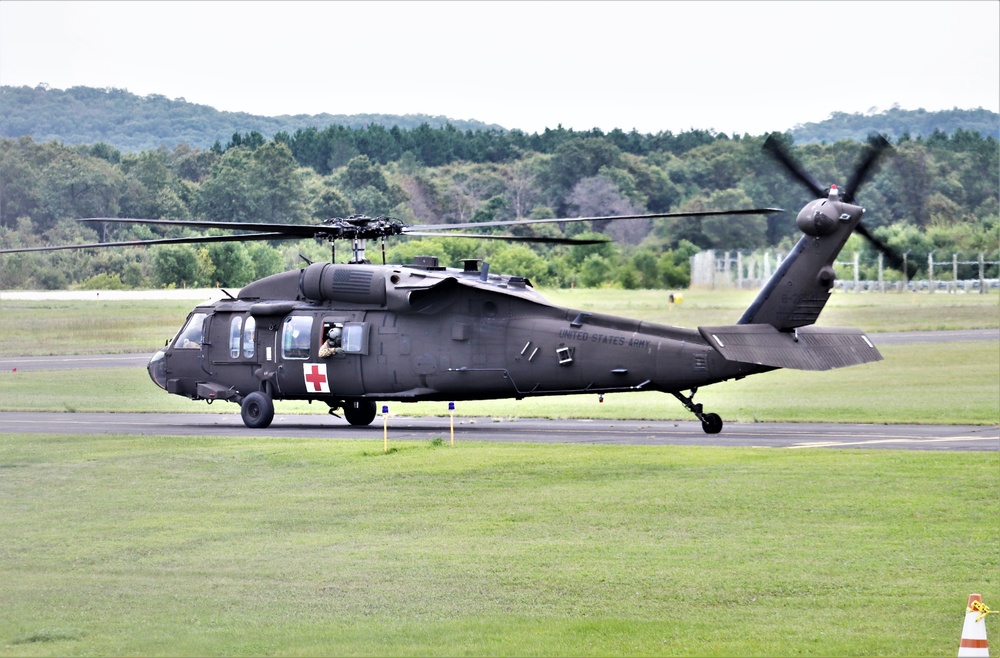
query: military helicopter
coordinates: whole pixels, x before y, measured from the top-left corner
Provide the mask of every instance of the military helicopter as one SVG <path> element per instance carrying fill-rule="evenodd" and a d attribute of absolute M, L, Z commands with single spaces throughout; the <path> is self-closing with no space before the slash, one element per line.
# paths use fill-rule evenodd
<path fill-rule="evenodd" d="M 881 360 L 880 353 L 860 329 L 814 326 L 834 286 L 836 257 L 853 231 L 861 233 L 896 264 L 902 260 L 860 225 L 865 210 L 854 203 L 854 194 L 889 145 L 884 139 L 872 141 L 848 184 L 824 188 L 814 181 L 773 136 L 764 147 L 817 197 L 802 208 L 795 221 L 803 235 L 736 324 L 689 329 L 552 305 L 522 276 L 491 273 L 487 262 L 466 259 L 461 269 L 442 266 L 434 257 L 419 257 L 407 265 L 385 264 L 384 238 L 399 235 L 431 235 L 581 244 L 594 240 L 454 233 L 456 229 L 508 227 L 540 223 L 784 212 L 773 208 L 684 213 L 409 226 L 388 217 L 351 216 L 311 225 L 294 225 L 114 218 L 80 220 L 238 230 L 241 234 L 0 250 L 4 253 L 127 245 L 314 238 L 352 243 L 350 263 L 314 263 L 252 282 L 234 295 L 195 307 L 176 336 L 153 356 L 147 367 L 152 381 L 166 392 L 210 403 L 220 399 L 240 405 L 245 426 L 264 429 L 273 421 L 275 400 L 322 401 L 354 426 L 371 424 L 381 401 L 447 401 L 646 391 L 670 393 L 700 420 L 705 433 L 720 433 L 724 421 L 693 400 L 703 386 L 782 368 L 825 370 Z M 364 253 L 366 240 L 382 240 L 383 265 L 371 264 Z"/>

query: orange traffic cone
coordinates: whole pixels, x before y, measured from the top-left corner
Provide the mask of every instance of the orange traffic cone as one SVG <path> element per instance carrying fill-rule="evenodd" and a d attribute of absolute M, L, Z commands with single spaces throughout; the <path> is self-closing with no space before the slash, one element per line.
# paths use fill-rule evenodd
<path fill-rule="evenodd" d="M 982 603 L 982 598 L 980 594 L 970 594 L 958 654 L 959 658 L 988 658 L 989 654 L 985 623 L 984 619 L 988 610 Z"/>

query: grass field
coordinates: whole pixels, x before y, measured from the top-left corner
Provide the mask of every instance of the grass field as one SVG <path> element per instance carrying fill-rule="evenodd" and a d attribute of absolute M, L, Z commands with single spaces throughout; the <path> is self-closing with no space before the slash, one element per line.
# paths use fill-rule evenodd
<path fill-rule="evenodd" d="M 1000 602 L 998 454 L 873 451 L 799 451 L 461 443 L 456 447 L 400 442 L 389 456 L 360 441 L 18 435 L 4 437 L 0 449 L 0 602 L 0 655 L 952 655 L 957 650 L 967 595 L 979 591 L 989 606 Z"/>
<path fill-rule="evenodd" d="M 995 610 L 1000 600 L 1000 454 L 937 452 L 495 444 L 464 440 L 457 446 L 396 441 L 387 456 L 369 441 L 289 439 L 5 434 L 0 432 L 0 655 L 727 655 L 955 655 L 969 592 L 979 592 Z M 1000 419 L 1000 344 L 969 342 L 885 346 L 883 362 L 824 373 L 782 371 L 704 388 L 698 400 L 730 421 L 783 420 L 997 424 Z M 174 333 L 193 304 L 185 302 L 0 302 L 0 355 L 150 352 Z M 162 393 L 141 370 L 120 369 L 0 373 L 0 410 L 238 412 L 236 405 L 205 405 Z M 996 327 L 1000 322 L 996 295 L 834 295 L 823 321 L 881 331 Z M 663 293 L 573 290 L 549 294 L 558 304 L 688 326 L 734 322 L 753 295 L 686 293 L 683 305 L 663 306 Z M 691 418 L 670 396 L 645 393 L 527 400 L 459 404 L 459 414 L 502 417 Z M 397 405 L 396 413 L 442 413 L 441 405 Z M 314 411 L 305 404 L 279 404 L 279 413 Z"/>
<path fill-rule="evenodd" d="M 994 291 L 989 294 L 868 293 L 856 294 L 834 292 L 821 315 L 819 324 L 827 326 L 854 326 L 872 332 L 989 328 L 1000 327 L 1000 293 Z M 734 324 L 756 296 L 757 291 L 727 291 L 692 290 L 683 292 L 683 302 L 670 305 L 667 300 L 668 292 L 649 290 L 628 291 L 576 289 L 560 290 L 543 291 L 550 300 L 559 305 L 643 319 L 672 325 L 690 327 Z"/>
<path fill-rule="evenodd" d="M 867 423 L 1000 424 L 1000 344 L 984 341 L 958 343 L 891 345 L 880 348 L 885 360 L 857 367 L 818 373 L 784 370 L 703 388 L 696 399 L 731 422 L 821 421 Z M 0 372 L 0 411 L 29 411 L 90 412 L 98 411 L 239 413 L 239 406 L 227 403 L 209 405 L 164 393 L 150 381 L 144 369 L 113 368 L 59 371 Z M 668 394 L 650 392 L 607 395 L 603 404 L 593 395 L 457 403 L 459 416 L 508 418 L 527 417 L 562 418 L 676 419 L 693 420 L 693 416 Z M 447 415 L 447 405 L 440 403 L 393 404 L 395 415 Z M 277 413 L 325 413 L 326 406 L 280 401 L 276 403 Z"/>
<path fill-rule="evenodd" d="M 0 356 L 29 356 L 87 354 L 152 353 L 175 335 L 189 313 L 198 303 L 189 301 L 4 301 L 0 302 Z"/>
<path fill-rule="evenodd" d="M 70 354 L 150 353 L 172 338 L 196 303 L 189 301 L 28 301 L 0 300 L 0 356 L 26 356 Z M 907 293 L 901 294 L 833 294 L 819 323 L 826 326 L 856 326 L 870 332 L 994 328 L 1000 326 L 1000 294 L 994 292 L 988 295 Z M 554 303 L 571 308 L 612 314 L 678 326 L 720 325 L 735 323 L 754 297 L 754 292 L 685 291 L 682 303 L 668 304 L 666 291 L 641 290 L 624 292 L 620 290 L 559 289 L 542 291 Z"/>

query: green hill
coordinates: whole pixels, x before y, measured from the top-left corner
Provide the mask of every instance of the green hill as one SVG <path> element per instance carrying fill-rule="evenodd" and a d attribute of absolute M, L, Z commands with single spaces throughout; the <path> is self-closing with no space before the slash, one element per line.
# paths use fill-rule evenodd
<path fill-rule="evenodd" d="M 138 96 L 123 89 L 79 87 L 62 90 L 45 87 L 1 86 L 0 91 L 0 137 L 15 138 L 28 135 L 38 142 L 59 141 L 69 145 L 105 143 L 125 152 L 136 152 L 184 144 L 205 150 L 218 141 L 224 145 L 237 133 L 257 132 L 268 139 L 280 132 L 290 134 L 310 128 L 323 129 L 334 124 L 356 129 L 365 128 L 373 124 L 389 128 L 414 129 L 424 124 L 436 129 L 449 124 L 460 131 L 507 131 L 504 127 L 472 120 L 458 120 L 442 116 L 365 114 L 359 115 L 305 114 L 268 117 L 239 112 L 229 112 L 160 95 Z M 905 110 L 896 107 L 878 114 L 852 114 L 835 112 L 826 121 L 795 125 L 789 131 L 798 144 L 817 142 L 832 143 L 845 139 L 861 141 L 870 133 L 878 132 L 895 139 L 907 134 L 913 137 L 928 136 L 937 131 L 947 134 L 962 130 L 996 138 L 1000 132 L 1000 114 L 984 109 L 939 111 Z"/>
<path fill-rule="evenodd" d="M 831 143 L 842 140 L 864 141 L 870 133 L 878 133 L 895 140 L 908 134 L 912 137 L 928 136 L 936 132 L 951 134 L 958 130 L 977 132 L 984 136 L 1000 137 L 1000 114 L 981 108 L 970 110 L 953 109 L 945 111 L 907 110 L 894 107 L 878 114 L 847 113 L 835 112 L 826 121 L 796 125 L 790 132 L 797 144 L 820 142 Z"/>
<path fill-rule="evenodd" d="M 388 127 L 415 128 L 425 123 L 435 128 L 450 124 L 462 131 L 498 129 L 502 127 L 481 122 L 456 120 L 441 116 L 364 114 L 360 115 L 286 115 L 274 117 L 255 116 L 247 113 L 220 111 L 208 106 L 191 103 L 181 98 L 171 100 L 161 95 L 138 96 L 122 89 L 78 87 L 62 90 L 43 87 L 1 86 L 0 91 L 0 137 L 15 138 L 29 134 L 36 142 L 58 141 L 68 144 L 84 144 L 107 143 L 127 153 L 185 144 L 205 150 L 218 141 L 224 144 L 236 133 L 259 132 L 269 139 L 279 132 L 294 133 L 297 129 L 324 128 L 334 123 L 360 129 L 374 123 Z"/>

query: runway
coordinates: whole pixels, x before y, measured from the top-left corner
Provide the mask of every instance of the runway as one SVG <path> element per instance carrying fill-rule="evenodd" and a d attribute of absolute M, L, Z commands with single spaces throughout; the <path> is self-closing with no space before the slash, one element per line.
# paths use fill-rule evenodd
<path fill-rule="evenodd" d="M 706 435 L 697 421 L 656 421 L 454 418 L 455 441 L 479 441 L 667 446 L 749 447 L 783 449 L 875 448 L 881 449 L 1000 452 L 1000 428 L 985 426 L 881 425 L 813 423 L 728 423 L 720 434 Z M 252 430 L 245 427 L 238 413 L 231 412 L 186 414 L 71 413 L 0 412 L 1 433 L 243 437 L 331 439 L 370 439 L 381 444 L 384 430 L 391 440 L 450 440 L 450 418 L 390 416 L 385 429 L 381 416 L 369 427 L 355 427 L 331 415 L 278 415 L 269 429 Z"/>

